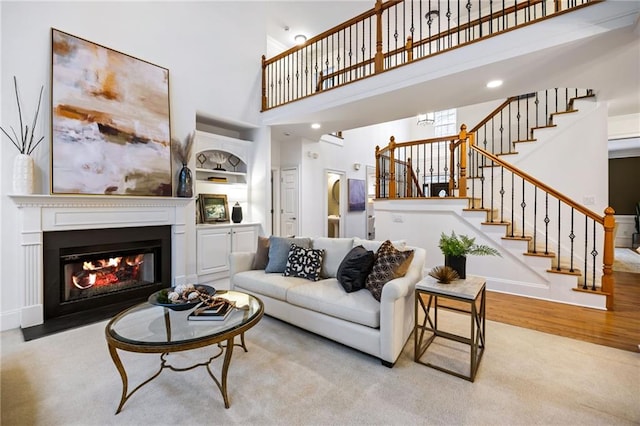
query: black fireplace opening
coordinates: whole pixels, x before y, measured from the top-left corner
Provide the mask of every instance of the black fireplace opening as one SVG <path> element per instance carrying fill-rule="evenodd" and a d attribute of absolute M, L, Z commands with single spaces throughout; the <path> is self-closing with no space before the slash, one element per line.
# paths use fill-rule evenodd
<path fill-rule="evenodd" d="M 45 232 L 43 236 L 44 322 L 42 326 L 29 327 L 37 334 L 46 334 L 106 319 L 123 309 L 145 300 L 154 292 L 171 285 L 171 226 L 151 226 Z M 23 330 L 26 340 L 29 333 Z"/>

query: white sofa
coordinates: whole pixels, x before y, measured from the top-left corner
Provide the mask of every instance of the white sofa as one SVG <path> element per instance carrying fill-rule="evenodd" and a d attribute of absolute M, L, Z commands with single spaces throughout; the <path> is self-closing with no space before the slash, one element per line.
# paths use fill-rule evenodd
<path fill-rule="evenodd" d="M 312 238 L 311 243 L 313 248 L 322 248 L 326 251 L 323 263 L 323 276 L 328 277 L 317 281 L 251 269 L 255 253 L 235 252 L 230 255 L 230 288 L 256 295 L 264 302 L 266 314 L 379 358 L 385 366 L 392 368 L 414 328 L 414 286 L 422 277 L 426 253 L 424 249 L 415 247 L 404 247 L 415 251 L 406 275 L 391 280 L 383 286 L 379 303 L 366 288 L 348 294 L 336 277 L 339 265 L 351 248 L 361 245 L 375 253 L 381 242 L 363 240 L 356 238 Z M 393 244 L 400 249 L 400 241 Z"/>

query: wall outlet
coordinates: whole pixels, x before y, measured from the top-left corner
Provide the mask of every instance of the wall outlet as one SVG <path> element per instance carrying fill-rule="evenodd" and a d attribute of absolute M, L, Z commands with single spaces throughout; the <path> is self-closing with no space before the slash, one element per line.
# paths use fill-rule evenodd
<path fill-rule="evenodd" d="M 595 205 L 595 196 L 593 195 L 587 195 L 583 197 L 583 204 L 586 205 Z"/>
<path fill-rule="evenodd" d="M 392 214 L 392 222 L 397 223 L 403 223 L 403 216 L 398 214 Z"/>

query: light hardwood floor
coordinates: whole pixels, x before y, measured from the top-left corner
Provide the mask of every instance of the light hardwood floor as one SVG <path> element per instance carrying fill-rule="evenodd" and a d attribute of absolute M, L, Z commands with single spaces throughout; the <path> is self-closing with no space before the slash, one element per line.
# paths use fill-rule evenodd
<path fill-rule="evenodd" d="M 614 310 L 605 311 L 522 297 L 487 291 L 486 315 L 487 319 L 558 335 L 630 351 L 639 352 L 640 338 L 640 274 L 625 272 L 614 272 L 615 287 Z"/>

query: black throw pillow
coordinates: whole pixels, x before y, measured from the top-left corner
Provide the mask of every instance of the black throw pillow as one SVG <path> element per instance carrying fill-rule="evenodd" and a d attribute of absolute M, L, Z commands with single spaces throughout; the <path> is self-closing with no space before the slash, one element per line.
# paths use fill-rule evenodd
<path fill-rule="evenodd" d="M 347 293 L 354 292 L 364 288 L 367 277 L 371 271 L 375 260 L 375 255 L 373 251 L 366 250 L 361 244 L 350 250 L 341 263 L 337 272 L 337 278 Z"/>

